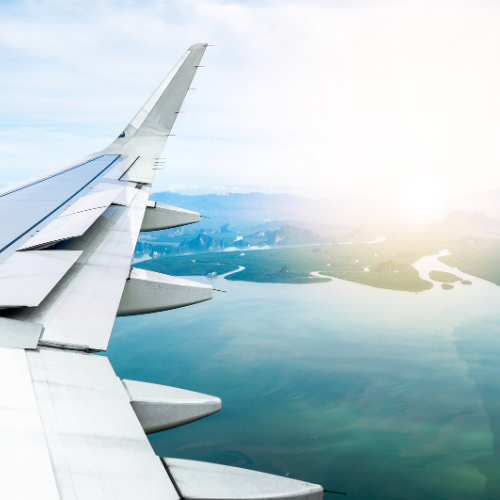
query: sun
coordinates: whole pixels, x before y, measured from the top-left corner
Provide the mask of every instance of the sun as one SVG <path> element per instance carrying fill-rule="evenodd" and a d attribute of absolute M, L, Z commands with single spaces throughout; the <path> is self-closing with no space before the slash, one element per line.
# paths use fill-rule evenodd
<path fill-rule="evenodd" d="M 424 178 L 411 179 L 406 186 L 404 190 L 404 196 L 403 203 L 406 209 L 408 218 L 415 222 L 428 222 L 434 220 L 439 217 L 439 212 L 442 202 L 442 192 L 432 179 Z"/>

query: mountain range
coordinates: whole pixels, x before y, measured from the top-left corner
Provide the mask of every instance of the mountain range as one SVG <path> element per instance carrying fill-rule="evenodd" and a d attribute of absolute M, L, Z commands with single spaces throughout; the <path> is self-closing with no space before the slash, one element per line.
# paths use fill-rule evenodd
<path fill-rule="evenodd" d="M 184 208 L 198 212 L 205 217 L 197 227 L 219 227 L 224 224 L 244 226 L 248 229 L 253 225 L 263 229 L 277 230 L 283 223 L 317 230 L 334 225 L 355 225 L 365 221 L 392 223 L 400 221 L 405 210 L 402 201 L 392 197 L 362 196 L 330 197 L 315 199 L 296 196 L 288 194 L 234 193 L 223 195 L 208 194 L 191 196 L 168 192 L 159 192 L 151 195 L 152 200 Z M 455 210 L 472 213 L 480 212 L 493 219 L 500 219 L 500 189 L 490 191 L 478 192 L 450 199 L 442 208 L 436 219 L 441 219 Z"/>

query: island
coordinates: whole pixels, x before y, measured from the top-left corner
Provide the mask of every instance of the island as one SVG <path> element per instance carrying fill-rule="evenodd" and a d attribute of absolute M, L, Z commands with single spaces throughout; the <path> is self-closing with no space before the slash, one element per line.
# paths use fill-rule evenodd
<path fill-rule="evenodd" d="M 247 250 L 243 252 L 239 249 L 198 253 L 194 259 L 192 255 L 177 255 L 173 253 L 133 264 L 136 267 L 178 276 L 205 276 L 209 273 L 225 274 L 237 270 L 242 266 L 243 270 L 227 275 L 225 279 L 236 281 L 247 281 L 265 283 L 310 284 L 323 283 L 335 278 L 375 287 L 416 293 L 430 289 L 434 286 L 430 281 L 422 279 L 412 264 L 423 256 L 436 254 L 442 246 L 442 242 L 423 240 L 415 234 L 401 234 L 389 236 L 384 242 L 372 244 L 361 244 L 341 245 L 333 243 L 306 244 L 299 246 L 276 245 L 266 249 Z M 246 240 L 255 241 L 255 234 L 253 239 L 247 236 Z M 303 231 L 296 234 L 304 236 Z M 314 277 L 313 272 L 321 274 Z"/>
<path fill-rule="evenodd" d="M 440 257 L 440 261 L 450 266 L 456 267 L 461 271 L 465 273 L 491 282 L 500 285 L 500 240 L 491 238 L 487 239 L 472 237 L 461 238 L 456 241 L 447 247 L 452 254 Z"/>
<path fill-rule="evenodd" d="M 429 277 L 433 280 L 438 282 L 449 283 L 453 283 L 459 281 L 461 281 L 461 278 L 460 278 L 454 274 L 446 272 L 441 271 L 431 270 L 429 274 Z"/>

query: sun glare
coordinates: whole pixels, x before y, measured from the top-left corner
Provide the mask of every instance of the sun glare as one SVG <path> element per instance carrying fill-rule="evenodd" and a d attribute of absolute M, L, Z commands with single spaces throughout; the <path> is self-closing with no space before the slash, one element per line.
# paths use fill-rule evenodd
<path fill-rule="evenodd" d="M 410 180 L 404 191 L 404 205 L 406 209 L 408 218 L 413 222 L 428 222 L 434 220 L 439 217 L 439 213 L 443 200 L 442 192 L 434 182 L 430 179 L 419 178 Z"/>

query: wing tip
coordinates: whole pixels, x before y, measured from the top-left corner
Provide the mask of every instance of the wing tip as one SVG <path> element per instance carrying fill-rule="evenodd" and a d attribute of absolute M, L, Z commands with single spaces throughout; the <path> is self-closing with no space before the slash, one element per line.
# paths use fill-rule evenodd
<path fill-rule="evenodd" d="M 202 47 L 205 47 L 205 49 L 208 45 L 208 43 L 198 43 L 193 45 L 188 48 L 188 51 L 192 51 L 191 52 Z"/>

